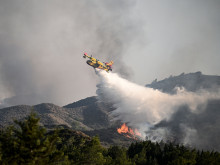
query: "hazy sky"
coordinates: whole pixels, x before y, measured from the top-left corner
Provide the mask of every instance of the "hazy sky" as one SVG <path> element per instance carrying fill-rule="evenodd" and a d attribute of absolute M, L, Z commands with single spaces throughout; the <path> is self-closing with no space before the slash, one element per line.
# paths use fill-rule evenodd
<path fill-rule="evenodd" d="M 150 82 L 156 78 L 160 80 L 171 75 L 177 75 L 190 72 L 201 71 L 205 74 L 220 75 L 220 0 L 162 0 L 158 1 L 152 0 L 74 0 L 70 1 L 66 0 L 0 0 L 0 102 L 5 105 L 28 104 L 35 104 L 43 102 L 52 102 L 59 105 L 64 105 L 95 94 L 97 81 L 97 77 L 92 68 L 87 65 L 82 57 L 84 52 L 90 54 L 102 61 L 115 60 L 113 70 L 125 77 L 139 84 L 144 85 Z"/>

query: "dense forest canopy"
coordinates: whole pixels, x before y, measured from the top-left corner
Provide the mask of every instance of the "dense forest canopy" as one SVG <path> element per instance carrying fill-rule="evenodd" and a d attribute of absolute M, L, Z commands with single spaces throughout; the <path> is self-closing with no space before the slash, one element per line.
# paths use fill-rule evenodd
<path fill-rule="evenodd" d="M 0 164 L 6 165 L 9 164 L 48 164 L 93 164 L 108 165 L 112 164 L 135 165 L 189 165 L 218 165 L 220 162 L 220 153 L 213 151 L 202 151 L 180 145 L 169 143 L 169 144 L 161 142 L 159 143 L 154 143 L 150 141 L 145 141 L 133 143 L 127 148 L 125 148 L 118 146 L 113 146 L 106 148 L 101 145 L 98 136 L 92 138 L 82 133 L 68 129 L 59 129 L 48 131 L 43 127 L 39 125 L 39 118 L 32 112 L 24 121 L 15 121 L 16 126 L 10 126 L 2 130 L 0 136 Z"/>

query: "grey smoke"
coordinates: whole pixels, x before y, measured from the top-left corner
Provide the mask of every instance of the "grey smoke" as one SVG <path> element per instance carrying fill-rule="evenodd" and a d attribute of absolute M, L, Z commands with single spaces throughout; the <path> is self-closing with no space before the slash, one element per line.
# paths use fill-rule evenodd
<path fill-rule="evenodd" d="M 170 120 L 163 120 L 158 124 L 151 130 L 153 134 L 158 134 L 162 133 L 165 138 L 169 140 L 173 140 L 179 143 L 187 144 L 193 146 L 195 146 L 200 149 L 207 149 L 211 150 L 213 149 L 220 150 L 220 146 L 218 142 L 219 141 L 220 131 L 219 123 L 220 119 L 220 114 L 219 110 L 220 106 L 220 99 L 208 100 L 206 108 L 201 106 L 197 108 L 199 113 L 192 113 L 189 107 L 185 105 L 178 108 L 177 112 L 173 114 Z M 218 90 L 220 86 L 220 76 L 216 76 L 204 75 L 200 72 L 185 74 L 183 73 L 178 76 L 171 76 L 170 78 L 160 81 L 155 81 L 151 84 L 147 85 L 147 87 L 151 87 L 155 89 L 158 89 L 166 93 L 170 93 L 175 94 L 175 87 L 177 86 L 181 87 L 182 85 L 187 91 L 197 92 L 203 89 L 212 93 Z"/>
<path fill-rule="evenodd" d="M 152 130 L 156 132 L 156 131 L 161 129 L 166 130 L 167 134 L 163 134 L 164 138 L 168 139 L 173 138 L 174 141 L 178 143 L 186 144 L 190 146 L 195 147 L 199 149 L 212 150 L 216 150 L 220 151 L 220 146 L 219 142 L 220 130 L 219 126 L 220 124 L 220 114 L 219 109 L 220 105 L 220 101 L 219 99 L 217 100 L 209 100 L 207 106 L 204 110 L 197 114 L 190 111 L 189 107 L 185 106 L 180 107 L 176 113 L 174 113 L 171 119 L 167 121 L 162 121 L 158 124 Z"/>
<path fill-rule="evenodd" d="M 123 57 L 125 48 L 130 46 L 132 41 L 140 37 L 140 26 L 136 26 L 137 20 L 133 20 L 130 13 L 133 9 L 136 1 L 128 0 L 116 1 L 118 0 L 108 1 L 95 0 L 93 1 L 82 0 L 78 1 L 64 1 L 54 0 L 44 1 L 32 0 L 28 1 L 22 0 L 14 1 L 9 0 L 0 2 L 0 100 L 1 106 L 7 106 L 19 104 L 35 104 L 43 102 L 52 102 L 56 104 L 62 105 L 90 96 L 95 95 L 96 78 L 93 69 L 86 65 L 85 61 L 82 57 L 84 51 L 103 61 L 115 60 L 114 71 L 120 73 L 126 77 L 130 76 L 132 72 L 123 62 L 121 58 Z"/>
<path fill-rule="evenodd" d="M 220 1 L 216 0 L 195 0 L 175 1 L 177 0 L 160 1 L 148 0 L 144 1 L 138 0 L 111 0 L 107 1 L 99 0 L 74 0 L 70 1 L 50 0 L 45 1 L 41 0 L 0 0 L 0 100 L 1 104 L 9 105 L 22 104 L 34 104 L 42 102 L 52 102 L 56 104 L 62 105 L 90 96 L 95 95 L 96 85 L 96 80 L 93 69 L 86 65 L 81 53 L 86 52 L 93 55 L 102 61 L 115 60 L 114 71 L 141 84 L 145 84 L 151 82 L 155 77 L 162 79 L 171 75 L 176 75 L 183 72 L 194 72 L 200 70 L 204 73 L 209 74 L 220 74 L 220 66 L 218 61 L 220 61 L 219 32 L 220 27 L 219 14 Z"/>
<path fill-rule="evenodd" d="M 96 71 L 100 78 L 100 83 L 98 86 L 97 93 L 100 100 L 110 102 L 113 104 L 116 109 L 110 114 L 114 116 L 114 120 L 120 120 L 132 127 L 139 129 L 140 132 L 150 140 L 161 141 L 159 140 L 169 141 L 173 141 L 201 149 L 220 150 L 220 147 L 218 142 L 220 129 L 219 124 L 219 114 L 218 109 L 220 105 L 220 91 L 217 87 L 215 91 L 199 90 L 195 92 L 187 91 L 178 87 L 175 94 L 169 94 L 150 88 L 141 86 L 122 78 L 116 74 L 112 73 L 107 73 L 103 71 Z"/>

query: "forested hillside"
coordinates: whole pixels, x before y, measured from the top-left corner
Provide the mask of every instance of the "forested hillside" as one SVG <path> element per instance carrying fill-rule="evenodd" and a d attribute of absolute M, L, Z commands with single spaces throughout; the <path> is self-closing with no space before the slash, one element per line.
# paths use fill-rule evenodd
<path fill-rule="evenodd" d="M 190 165 L 207 165 L 209 164 L 218 165 L 220 161 L 220 152 L 200 151 L 196 149 L 185 147 L 181 145 L 176 145 L 171 143 L 167 144 L 162 142 L 160 143 L 154 143 L 150 141 L 145 141 L 133 143 L 127 148 L 125 148 L 118 146 L 112 146 L 108 148 L 105 148 L 101 145 L 98 137 L 90 137 L 78 131 L 67 129 L 57 129 L 49 132 L 43 127 L 39 126 L 39 118 L 32 112 L 24 121 L 15 121 L 16 126 L 10 126 L 2 130 L 0 136 L 0 164 L 31 164 L 35 165 L 44 164 L 88 164 L 113 165 L 111 164 L 134 165 L 148 164 L 151 165 L 181 165 L 185 164 Z"/>

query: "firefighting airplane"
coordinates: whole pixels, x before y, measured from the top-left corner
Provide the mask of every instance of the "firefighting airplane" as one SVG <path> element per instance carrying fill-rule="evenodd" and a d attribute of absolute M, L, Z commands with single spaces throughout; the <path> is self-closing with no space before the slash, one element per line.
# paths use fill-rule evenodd
<path fill-rule="evenodd" d="M 92 57 L 92 55 L 90 56 L 86 53 L 84 53 L 83 57 L 86 58 L 86 57 L 90 59 L 88 61 L 87 59 L 87 64 L 95 68 L 101 69 L 106 71 L 107 72 L 112 71 L 112 65 L 114 62 L 112 61 L 108 63 L 106 62 L 107 63 L 103 63 L 96 59 Z"/>

